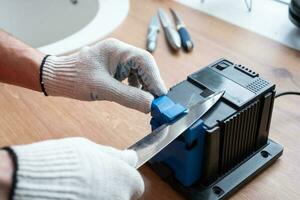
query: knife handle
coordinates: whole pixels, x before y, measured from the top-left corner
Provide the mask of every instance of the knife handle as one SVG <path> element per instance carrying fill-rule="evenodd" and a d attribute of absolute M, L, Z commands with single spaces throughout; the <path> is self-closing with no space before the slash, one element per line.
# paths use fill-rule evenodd
<path fill-rule="evenodd" d="M 181 40 L 179 34 L 174 28 L 170 27 L 165 27 L 165 34 L 168 41 L 168 42 L 173 49 L 176 50 L 180 49 L 181 47 Z"/>
<path fill-rule="evenodd" d="M 157 43 L 157 41 L 159 30 L 158 30 L 155 28 L 149 28 L 147 36 L 147 49 L 149 52 L 153 52 L 155 50 Z"/>
<path fill-rule="evenodd" d="M 189 51 L 191 51 L 193 49 L 193 45 L 194 46 L 192 41 L 190 35 L 185 27 L 182 27 L 178 29 L 178 32 L 180 36 L 182 45 L 184 50 Z"/>

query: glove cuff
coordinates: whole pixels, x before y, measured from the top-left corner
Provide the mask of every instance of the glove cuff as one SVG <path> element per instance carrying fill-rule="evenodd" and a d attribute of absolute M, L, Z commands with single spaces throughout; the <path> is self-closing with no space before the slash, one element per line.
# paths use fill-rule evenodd
<path fill-rule="evenodd" d="M 87 199 L 82 195 L 86 193 L 86 189 L 84 186 L 85 181 L 80 175 L 80 163 L 77 155 L 72 148 L 69 148 L 65 146 L 61 146 L 54 142 L 45 144 L 38 144 L 19 146 L 14 146 L 10 148 L 13 151 L 17 158 L 17 165 L 15 175 L 15 187 L 13 193 L 12 200 L 20 199 L 24 200 L 41 199 L 55 200 L 60 199 Z"/>
<path fill-rule="evenodd" d="M 51 96 L 57 96 L 74 97 L 74 91 L 77 73 L 76 66 L 77 61 L 78 57 L 70 55 L 72 56 L 59 56 L 61 57 L 54 56 L 50 56 L 46 57 L 41 67 L 41 84 L 44 88 L 44 94 Z"/>

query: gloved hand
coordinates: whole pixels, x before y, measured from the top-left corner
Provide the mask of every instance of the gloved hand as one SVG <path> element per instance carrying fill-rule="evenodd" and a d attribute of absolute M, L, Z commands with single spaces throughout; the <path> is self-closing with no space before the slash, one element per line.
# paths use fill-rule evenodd
<path fill-rule="evenodd" d="M 154 95 L 158 96 L 168 93 L 160 76 L 158 68 L 154 59 L 151 54 L 146 51 L 124 43 L 115 39 L 106 39 L 93 46 L 84 48 L 80 51 L 69 56 L 51 56 L 47 58 L 44 64 L 42 74 L 45 90 L 48 95 L 70 97 L 76 99 L 89 101 L 94 100 L 104 100 L 113 101 L 125 106 L 147 113 L 150 111 L 151 105 Z M 127 77 L 129 85 L 122 83 Z"/>
<path fill-rule="evenodd" d="M 143 180 L 138 171 L 134 168 L 137 162 L 137 156 L 135 152 L 131 150 L 126 150 L 122 151 L 109 147 L 96 144 L 84 138 L 67 138 L 65 139 L 44 141 L 28 145 L 14 146 L 10 147 L 17 157 L 16 185 L 14 191 L 14 200 L 33 200 L 37 199 L 58 200 L 60 199 L 81 200 L 85 199 L 90 200 L 123 200 L 136 199 L 140 197 L 144 190 L 144 185 Z"/>

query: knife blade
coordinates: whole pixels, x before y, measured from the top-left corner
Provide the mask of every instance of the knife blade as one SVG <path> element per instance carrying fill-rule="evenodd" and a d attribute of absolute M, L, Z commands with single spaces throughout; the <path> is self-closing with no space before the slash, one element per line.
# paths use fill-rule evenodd
<path fill-rule="evenodd" d="M 181 47 L 181 40 L 179 34 L 173 26 L 167 15 L 163 9 L 159 8 L 158 13 L 159 17 L 163 27 L 166 38 L 170 46 L 175 50 L 179 50 Z"/>
<path fill-rule="evenodd" d="M 224 90 L 219 92 L 215 93 L 206 98 L 203 102 L 200 102 L 191 107 L 188 111 L 188 113 L 176 121 L 174 122 L 163 125 L 152 132 L 128 148 L 129 150 L 133 150 L 137 152 L 138 158 L 138 162 L 135 168 L 138 168 L 154 156 L 165 147 L 174 140 L 181 134 L 202 117 L 211 107 L 217 103 L 219 99 L 224 95 Z"/>
<path fill-rule="evenodd" d="M 154 15 L 151 19 L 148 29 L 147 38 L 147 49 L 149 52 L 153 52 L 155 49 L 157 45 L 157 41 L 158 35 L 160 28 L 160 24 L 157 15 Z"/>

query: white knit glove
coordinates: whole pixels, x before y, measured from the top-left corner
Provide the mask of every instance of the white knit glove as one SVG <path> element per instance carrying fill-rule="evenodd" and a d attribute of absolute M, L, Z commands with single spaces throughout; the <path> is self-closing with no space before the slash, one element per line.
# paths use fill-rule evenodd
<path fill-rule="evenodd" d="M 14 189 L 14 200 L 67 200 L 123 200 L 136 199 L 140 197 L 144 190 L 144 185 L 143 180 L 138 171 L 134 168 L 137 162 L 137 156 L 135 152 L 131 150 L 126 150 L 122 151 L 109 147 L 96 144 L 84 138 L 67 138 L 65 139 L 44 141 L 28 145 L 16 146 L 11 147 L 17 158 L 16 185 Z"/>
<path fill-rule="evenodd" d="M 115 39 L 106 39 L 93 46 L 84 48 L 80 51 L 69 56 L 51 56 L 47 58 L 43 66 L 42 77 L 44 83 L 46 94 L 54 96 L 64 96 L 76 99 L 89 101 L 94 100 L 104 100 L 113 101 L 125 106 L 147 113 L 150 111 L 153 95 L 158 96 L 165 94 L 167 91 L 161 78 L 155 61 L 151 54 L 146 51 L 124 43 Z M 122 83 L 127 77 L 129 85 Z"/>

